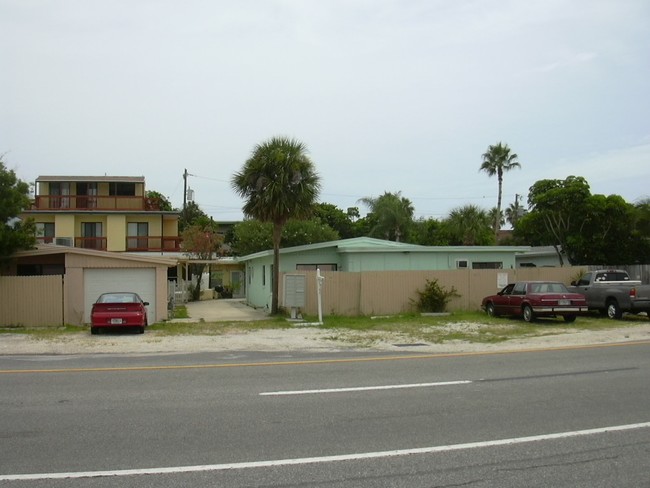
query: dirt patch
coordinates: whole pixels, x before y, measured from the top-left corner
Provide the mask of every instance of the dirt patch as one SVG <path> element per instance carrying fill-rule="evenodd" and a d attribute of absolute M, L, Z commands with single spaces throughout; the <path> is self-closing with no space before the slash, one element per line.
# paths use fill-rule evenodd
<path fill-rule="evenodd" d="M 88 332 L 71 333 L 55 337 L 41 338 L 20 334 L 0 334 L 0 355 L 44 354 L 55 355 L 110 353 L 114 354 L 186 352 L 235 351 L 351 351 L 355 350 L 433 353 L 478 352 L 537 349 L 645 341 L 650 341 L 650 323 L 595 331 L 554 328 L 534 337 L 517 338 L 495 343 L 471 342 L 460 340 L 446 340 L 441 343 L 433 343 L 402 334 L 378 331 L 361 332 L 345 330 L 322 329 L 315 327 L 297 327 L 289 329 L 264 329 L 253 331 L 233 330 L 220 335 L 194 335 L 168 336 L 156 331 L 147 331 L 144 335 L 134 334 L 105 334 L 93 336 Z M 451 334 L 455 332 L 464 333 L 480 329 L 482 324 L 457 323 L 445 325 L 445 332 Z"/>

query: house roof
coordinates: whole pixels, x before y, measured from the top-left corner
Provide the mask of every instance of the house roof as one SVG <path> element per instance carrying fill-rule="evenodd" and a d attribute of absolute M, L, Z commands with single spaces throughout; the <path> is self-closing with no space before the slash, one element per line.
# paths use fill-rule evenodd
<path fill-rule="evenodd" d="M 143 176 L 108 176 L 38 176 L 35 181 L 38 182 L 121 182 L 144 183 L 146 178 Z"/>
<path fill-rule="evenodd" d="M 71 254 L 105 258 L 136 262 L 144 262 L 156 265 L 164 265 L 169 267 L 177 265 L 177 259 L 161 256 L 151 256 L 135 255 L 128 253 L 121 253 L 80 248 L 50 244 L 39 244 L 34 249 L 15 252 L 11 257 L 15 258 L 59 254 Z"/>
<path fill-rule="evenodd" d="M 522 253 L 526 252 L 531 248 L 528 246 L 425 246 L 384 240 L 367 237 L 360 237 L 355 238 L 324 242 L 307 245 L 284 248 L 280 249 L 280 254 L 285 254 L 316 250 L 334 247 L 338 248 L 338 253 L 351 253 L 362 252 L 366 253 L 381 252 L 414 252 L 431 253 L 470 252 L 507 252 Z M 274 250 L 267 250 L 237 258 L 240 261 L 247 261 L 258 258 L 272 255 Z"/>

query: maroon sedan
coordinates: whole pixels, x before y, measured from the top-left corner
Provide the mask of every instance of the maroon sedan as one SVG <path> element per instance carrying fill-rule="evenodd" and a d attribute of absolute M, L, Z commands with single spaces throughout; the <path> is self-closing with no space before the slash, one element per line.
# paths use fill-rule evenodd
<path fill-rule="evenodd" d="M 538 316 L 544 316 L 549 317 L 562 316 L 566 322 L 573 322 L 578 314 L 587 312 L 586 298 L 582 294 L 570 292 L 564 284 L 559 282 L 535 281 L 517 282 L 508 285 L 495 295 L 485 297 L 482 302 L 482 307 L 490 316 L 509 315 L 522 316 L 526 322 L 530 322 Z"/>
<path fill-rule="evenodd" d="M 146 307 L 150 304 L 144 301 L 137 293 L 127 292 L 102 293 L 93 305 L 91 313 L 91 334 L 97 334 L 102 328 L 135 328 L 139 333 L 143 333 L 148 324 Z"/>

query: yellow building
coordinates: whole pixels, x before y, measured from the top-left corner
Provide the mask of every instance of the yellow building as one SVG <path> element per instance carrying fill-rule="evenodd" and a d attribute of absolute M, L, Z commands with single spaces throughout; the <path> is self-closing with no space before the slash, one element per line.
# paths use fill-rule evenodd
<path fill-rule="evenodd" d="M 158 199 L 146 198 L 145 177 L 115 176 L 40 176 L 36 179 L 35 198 L 32 207 L 22 213 L 22 218 L 32 217 L 36 224 L 38 243 L 48 243 L 81 248 L 119 252 L 180 252 L 180 239 L 178 235 L 178 220 L 181 212 L 161 210 Z"/>

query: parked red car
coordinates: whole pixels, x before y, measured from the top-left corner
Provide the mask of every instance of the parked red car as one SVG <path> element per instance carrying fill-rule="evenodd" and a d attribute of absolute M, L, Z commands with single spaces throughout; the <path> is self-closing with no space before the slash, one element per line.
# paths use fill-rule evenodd
<path fill-rule="evenodd" d="M 137 293 L 127 292 L 102 293 L 93 305 L 91 313 L 91 334 L 97 334 L 102 328 L 135 328 L 139 333 L 143 333 L 148 324 L 146 307 L 150 304 L 144 301 Z"/>
<path fill-rule="evenodd" d="M 482 302 L 482 308 L 491 316 L 507 315 L 522 316 L 526 322 L 531 322 L 538 316 L 544 316 L 549 317 L 562 316 L 566 322 L 573 322 L 578 314 L 587 312 L 587 305 L 585 296 L 578 293 L 570 292 L 562 282 L 531 281 L 529 282 L 517 282 L 508 285 L 495 295 L 485 297 Z"/>

